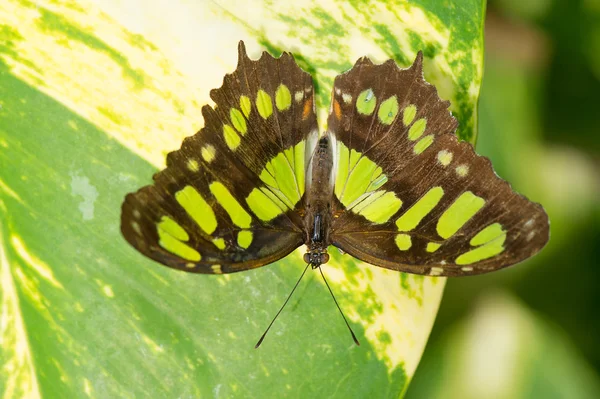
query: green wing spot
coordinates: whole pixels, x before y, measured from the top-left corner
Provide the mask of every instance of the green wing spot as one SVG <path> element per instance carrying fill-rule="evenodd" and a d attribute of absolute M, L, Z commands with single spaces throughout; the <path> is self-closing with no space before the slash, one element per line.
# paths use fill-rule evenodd
<path fill-rule="evenodd" d="M 398 104 L 397 97 L 394 95 L 381 103 L 380 108 L 379 106 L 378 116 L 380 120 L 383 124 L 389 125 L 393 122 L 396 117 L 398 113 L 399 108 Z"/>
<path fill-rule="evenodd" d="M 378 166 L 372 161 L 366 157 L 363 156 L 350 172 L 343 195 L 344 205 L 351 203 L 365 193 L 371 183 L 371 178 Z"/>
<path fill-rule="evenodd" d="M 479 246 L 487 243 L 507 233 L 502 229 L 502 225 L 499 223 L 494 223 L 484 228 L 471 239 L 470 244 L 472 246 Z"/>
<path fill-rule="evenodd" d="M 397 219 L 396 224 L 399 231 L 410 231 L 417 227 L 421 221 L 439 202 L 444 194 L 444 189 L 438 186 L 431 189 L 407 210 L 401 217 Z"/>
<path fill-rule="evenodd" d="M 285 85 L 282 84 L 277 88 L 275 98 L 276 106 L 278 110 L 283 111 L 289 109 L 291 105 L 291 94 L 289 90 Z"/>
<path fill-rule="evenodd" d="M 246 249 L 251 245 L 253 238 L 253 234 L 251 231 L 243 230 L 238 233 L 237 240 L 238 245 L 242 248 Z"/>
<path fill-rule="evenodd" d="M 295 205 L 300 199 L 300 189 L 297 184 L 295 173 L 292 167 L 293 163 L 291 163 L 286 152 L 291 152 L 291 149 L 278 154 L 271 162 L 271 167 L 272 165 L 275 180 L 278 188 L 282 192 L 292 205 Z"/>
<path fill-rule="evenodd" d="M 233 151 L 238 147 L 241 141 L 241 138 L 231 126 L 227 124 L 226 123 L 223 127 L 224 140 L 225 140 L 227 146 Z"/>
<path fill-rule="evenodd" d="M 222 238 L 216 238 L 212 240 L 213 244 L 220 250 L 221 250 L 225 249 L 226 245 L 225 240 Z"/>
<path fill-rule="evenodd" d="M 163 216 L 157 225 L 158 229 L 159 243 L 161 247 L 169 252 L 189 261 L 198 261 L 202 258 L 198 252 L 180 241 L 189 241 L 189 236 L 185 230 L 176 222 L 171 218 L 167 216 Z"/>
<path fill-rule="evenodd" d="M 348 205 L 346 209 L 351 210 L 356 213 L 360 213 L 364 208 L 383 195 L 385 192 L 384 190 L 380 190 L 375 192 L 369 192 L 362 195 L 352 203 Z"/>
<path fill-rule="evenodd" d="M 267 119 L 271 114 L 272 116 L 273 108 L 271 97 L 264 90 L 260 89 L 257 94 L 256 102 L 256 106 L 258 111 L 260 115 L 263 119 Z"/>
<path fill-rule="evenodd" d="M 286 205 L 267 189 L 263 190 L 256 188 L 255 187 L 245 200 L 252 211 L 258 218 L 264 221 L 269 221 L 283 213 L 284 209 L 286 209 Z"/>
<path fill-rule="evenodd" d="M 397 246 L 401 251 L 405 251 L 409 249 L 412 245 L 411 238 L 411 236 L 406 234 L 398 234 L 395 239 L 395 242 Z"/>
<path fill-rule="evenodd" d="M 171 218 L 167 216 L 163 216 L 157 226 L 159 230 L 162 230 L 163 232 L 168 234 L 174 238 L 178 240 L 185 241 L 189 241 L 189 236 L 185 230 L 175 221 Z"/>
<path fill-rule="evenodd" d="M 159 241 L 159 245 L 164 249 L 171 253 L 180 257 L 187 260 L 196 262 L 201 260 L 201 254 L 195 250 L 164 231 L 165 230 L 158 229 Z"/>
<path fill-rule="evenodd" d="M 411 124 L 414 119 L 416 115 L 417 109 L 415 105 L 411 104 L 404 108 L 403 115 L 403 122 L 405 126 L 407 126 Z"/>
<path fill-rule="evenodd" d="M 425 151 L 433 142 L 434 140 L 434 135 L 427 135 L 417 142 L 417 144 L 415 145 L 413 150 L 416 155 L 418 155 Z"/>
<path fill-rule="evenodd" d="M 213 233 L 217 226 L 217 221 L 214 212 L 210 206 L 198 192 L 194 187 L 188 185 L 181 190 L 175 193 L 176 200 L 208 236 Z"/>
<path fill-rule="evenodd" d="M 335 193 L 337 197 L 341 200 L 343 190 L 345 186 L 348 175 L 349 170 L 349 166 L 350 154 L 349 149 L 341 142 L 337 142 L 337 157 L 338 161 L 335 185 Z"/>
<path fill-rule="evenodd" d="M 387 181 L 387 177 L 382 173 L 382 169 L 365 157 L 360 158 L 361 154 L 353 150 L 351 152 L 341 143 L 337 143 L 340 147 L 338 152 L 343 157 L 338 164 L 338 173 L 335 190 L 337 196 L 347 209 L 364 217 L 374 223 L 383 223 L 389 220 L 402 206 L 402 201 L 394 193 L 383 190 L 374 191 Z M 349 177 L 348 172 L 349 165 L 351 170 Z M 341 177 L 339 173 L 346 173 Z"/>
<path fill-rule="evenodd" d="M 278 196 L 268 188 L 264 187 L 266 188 L 261 188 L 261 191 L 274 203 L 283 211 L 290 210 L 294 208 L 294 206 L 283 201 L 279 198 L 284 196 L 283 195 L 280 191 L 280 196 Z"/>
<path fill-rule="evenodd" d="M 375 171 L 373 175 L 373 180 L 369 186 L 367 190 L 372 191 L 376 190 L 385 184 L 388 180 L 386 175 L 382 174 L 382 170 L 379 166 Z"/>
<path fill-rule="evenodd" d="M 360 93 L 357 99 L 356 106 L 358 112 L 364 115 L 371 115 L 376 107 L 376 98 L 373 92 L 370 88 Z"/>
<path fill-rule="evenodd" d="M 267 184 L 273 193 L 277 194 L 279 200 L 285 203 L 287 208 L 292 209 L 300 200 L 304 192 L 304 154 L 305 142 L 300 142 L 295 146 L 289 148 L 278 154 L 267 163 L 260 175 L 260 179 Z"/>
<path fill-rule="evenodd" d="M 305 163 L 305 141 L 303 140 L 294 147 L 294 170 L 297 183 L 300 190 L 301 195 L 305 194 L 304 193 L 305 187 L 305 171 L 304 167 Z"/>
<path fill-rule="evenodd" d="M 234 224 L 242 228 L 246 228 L 250 227 L 252 221 L 251 217 L 223 184 L 219 182 L 214 182 L 209 185 L 210 190 L 215 197 L 217 201 L 226 211 Z"/>
<path fill-rule="evenodd" d="M 247 131 L 247 127 L 245 118 L 242 113 L 238 109 L 234 108 L 231 108 L 230 112 L 230 116 L 232 123 L 237 131 L 239 132 L 243 135 L 245 135 Z"/>
<path fill-rule="evenodd" d="M 446 209 L 439 219 L 436 228 L 438 233 L 442 238 L 446 239 L 450 237 L 455 233 L 482 208 L 485 203 L 484 199 L 475 195 L 471 192 L 467 191 L 457 198 L 455 202 Z"/>
<path fill-rule="evenodd" d="M 346 208 L 351 209 L 356 213 L 363 211 L 369 205 L 379 197 L 370 195 L 383 195 L 384 191 L 375 191 L 387 181 L 387 176 L 381 172 L 383 170 L 372 161 L 355 150 L 350 150 L 341 142 L 337 142 L 338 160 L 336 179 L 334 190 L 336 195 L 340 201 Z M 388 214 L 388 218 L 392 215 L 387 212 L 375 212 L 374 209 L 368 209 L 367 215 L 375 220 L 380 220 Z M 393 205 L 399 209 L 403 201 L 395 197 L 385 196 L 382 203 Z"/>
<path fill-rule="evenodd" d="M 282 192 L 279 188 L 277 181 L 272 177 L 272 168 L 269 163 L 268 166 L 270 170 L 265 174 L 265 181 L 274 181 L 274 185 L 269 185 L 266 187 L 261 189 L 264 193 L 266 195 L 270 198 L 272 197 L 276 199 L 272 200 L 277 204 L 283 204 L 282 208 L 284 211 L 288 209 L 293 209 L 294 205 L 287 195 Z"/>
<path fill-rule="evenodd" d="M 264 183 L 268 185 L 273 187 L 277 187 L 277 183 L 272 173 L 272 168 L 269 162 L 262 171 L 259 177 Z"/>
<path fill-rule="evenodd" d="M 421 137 L 424 132 L 425 131 L 427 122 L 425 118 L 424 118 L 416 120 L 413 125 L 410 128 L 408 134 L 408 138 L 412 141 L 416 140 L 420 137 Z"/>
<path fill-rule="evenodd" d="M 459 265 L 463 265 L 470 264 L 493 257 L 501 253 L 504 249 L 503 245 L 505 241 L 506 237 L 506 233 L 501 235 L 479 247 L 469 251 L 457 257 L 455 263 Z"/>
<path fill-rule="evenodd" d="M 396 197 L 396 195 L 392 192 L 380 191 L 374 194 L 380 193 L 386 193 L 376 197 L 361 209 L 358 213 L 370 221 L 378 224 L 386 222 L 402 207 L 402 201 Z"/>
<path fill-rule="evenodd" d="M 240 98 L 240 108 L 245 117 L 248 118 L 250 114 L 251 110 L 251 102 L 250 98 L 244 95 L 243 94 Z"/>
<path fill-rule="evenodd" d="M 432 253 L 438 250 L 441 246 L 441 244 L 439 243 L 429 242 L 426 247 L 426 251 Z"/>
<path fill-rule="evenodd" d="M 506 231 L 504 231 L 500 223 L 494 223 L 484 228 L 471 239 L 470 245 L 478 247 L 463 254 L 456 258 L 456 264 L 463 265 L 474 263 L 490 258 L 499 254 L 504 250 L 503 244 L 504 244 L 506 237 Z"/>

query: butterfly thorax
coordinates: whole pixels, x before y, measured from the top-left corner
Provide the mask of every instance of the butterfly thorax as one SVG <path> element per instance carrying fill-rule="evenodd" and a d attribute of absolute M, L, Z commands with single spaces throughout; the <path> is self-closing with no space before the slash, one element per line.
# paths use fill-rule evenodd
<path fill-rule="evenodd" d="M 306 233 L 305 244 L 308 248 L 308 251 L 304 257 L 305 262 L 310 263 L 314 269 L 330 260 L 326 250 L 331 243 L 329 234 L 332 217 L 333 183 L 333 153 L 329 136 L 325 136 L 319 140 L 318 144 L 314 151 L 310 160 L 309 172 L 310 180 L 307 181 L 306 212 L 304 220 Z"/>

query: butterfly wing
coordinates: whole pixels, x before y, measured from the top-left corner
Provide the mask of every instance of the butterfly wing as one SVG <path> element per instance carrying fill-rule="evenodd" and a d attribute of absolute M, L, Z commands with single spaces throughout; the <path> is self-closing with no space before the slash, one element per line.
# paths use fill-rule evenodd
<path fill-rule="evenodd" d="M 225 78 L 222 87 L 210 93 L 217 107 L 204 106 L 203 111 L 205 126 L 198 133 L 185 139 L 180 149 L 167 155 L 167 168 L 153 176 L 154 183 L 126 196 L 122 207 L 121 230 L 126 240 L 144 255 L 169 267 L 196 273 L 230 273 L 262 266 L 284 257 L 305 241 L 300 214 L 303 204 L 306 140 L 309 133 L 318 131 L 313 103 L 314 94 L 312 78 L 298 67 L 290 53 L 285 53 L 278 59 L 264 53 L 258 61 L 248 59 L 243 43 L 240 42 L 238 68 Z"/>
<path fill-rule="evenodd" d="M 436 88 L 423 80 L 421 52 L 409 69 L 399 69 L 392 60 L 377 66 L 366 58 L 360 59 L 350 71 L 336 78 L 328 124 L 337 141 L 337 149 L 334 215 L 331 236 L 334 245 L 363 261 L 394 270 L 426 275 L 458 276 L 488 272 L 517 263 L 537 253 L 547 242 L 549 235 L 549 221 L 542 207 L 513 191 L 509 184 L 496 175 L 489 160 L 477 155 L 469 143 L 459 142 L 454 134 L 457 123 L 448 110 L 449 102 L 439 99 Z"/>

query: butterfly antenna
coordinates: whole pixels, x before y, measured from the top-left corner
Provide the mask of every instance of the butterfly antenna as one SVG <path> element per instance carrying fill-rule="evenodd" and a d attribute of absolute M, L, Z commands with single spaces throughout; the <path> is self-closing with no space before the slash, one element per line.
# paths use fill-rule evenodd
<path fill-rule="evenodd" d="M 255 346 L 255 349 L 259 347 L 262 343 L 266 335 L 275 321 L 286 305 L 299 284 L 307 270 L 310 264 L 308 262 L 303 272 L 284 303 L 279 310 L 269 325 L 263 334 L 260 338 Z"/>
<path fill-rule="evenodd" d="M 340 313 L 343 318 L 345 323 L 349 330 L 356 345 L 360 346 L 360 344 L 355 335 L 347 320 L 340 307 L 328 283 L 321 269 L 321 267 L 318 267 L 320 273 L 332 297 Z"/>

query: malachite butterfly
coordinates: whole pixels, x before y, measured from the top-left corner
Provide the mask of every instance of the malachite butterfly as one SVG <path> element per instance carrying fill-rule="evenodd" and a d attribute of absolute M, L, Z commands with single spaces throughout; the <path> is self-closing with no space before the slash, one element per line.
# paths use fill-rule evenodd
<path fill-rule="evenodd" d="M 421 51 L 411 67 L 402 70 L 391 60 L 376 66 L 366 57 L 359 59 L 353 68 L 335 78 L 326 133 L 318 133 L 312 77 L 297 65 L 289 52 L 276 59 L 265 52 L 256 62 L 249 58 L 241 41 L 237 70 L 225 77 L 222 87 L 210 93 L 217 107 L 203 107 L 205 125 L 198 133 L 185 139 L 180 149 L 167 155 L 167 168 L 154 175 L 154 183 L 126 196 L 122 209 L 121 229 L 126 240 L 144 255 L 167 266 L 189 272 L 214 274 L 238 272 L 259 267 L 281 259 L 303 244 L 307 246 L 305 261 L 316 268 L 327 261 L 330 244 L 365 262 L 388 269 L 430 276 L 464 276 L 494 271 L 519 262 L 537 253 L 549 239 L 549 220 L 542 207 L 513 191 L 508 183 L 497 177 L 489 160 L 476 154 L 471 144 L 458 141 L 454 133 L 458 124 L 448 109 L 450 103 L 439 98 L 436 88 L 424 81 Z"/>

